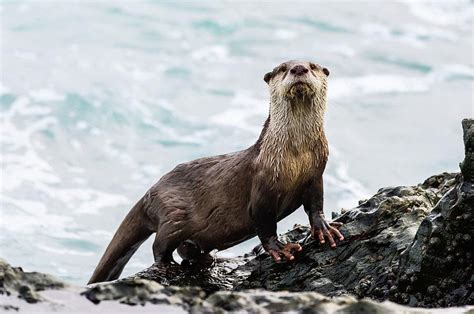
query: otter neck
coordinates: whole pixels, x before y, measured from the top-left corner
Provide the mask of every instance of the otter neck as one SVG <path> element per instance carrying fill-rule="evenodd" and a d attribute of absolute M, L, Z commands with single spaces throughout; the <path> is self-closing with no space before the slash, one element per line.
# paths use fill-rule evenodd
<path fill-rule="evenodd" d="M 301 98 L 284 99 L 280 98 L 276 99 L 272 98 L 268 125 L 261 137 L 261 142 L 259 154 L 256 162 L 272 172 L 273 181 L 277 182 L 282 180 L 290 184 L 298 181 L 311 173 L 313 169 L 327 159 L 327 142 L 325 137 L 323 128 L 326 105 L 326 97 L 317 97 L 305 99 Z"/>
<path fill-rule="evenodd" d="M 280 144 L 293 145 L 302 149 L 316 140 L 323 134 L 324 116 L 326 108 L 326 97 L 314 97 L 303 96 L 292 98 L 282 98 L 272 97 L 270 108 L 270 120 L 267 133 L 277 137 Z M 265 140 L 276 140 L 265 136 Z"/>

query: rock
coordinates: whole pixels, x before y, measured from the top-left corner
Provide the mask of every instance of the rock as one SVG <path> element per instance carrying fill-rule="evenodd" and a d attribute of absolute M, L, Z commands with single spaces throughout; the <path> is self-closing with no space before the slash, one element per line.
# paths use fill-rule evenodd
<path fill-rule="evenodd" d="M 148 302 L 155 303 L 157 299 L 153 296 L 162 290 L 163 286 L 153 281 L 138 279 L 133 279 L 129 280 L 124 280 L 111 284 L 96 285 L 96 286 L 81 293 L 81 294 L 94 303 L 98 305 L 101 301 L 108 300 L 116 300 L 122 303 L 133 305 L 141 304 L 142 305 Z"/>
<path fill-rule="evenodd" d="M 34 272 L 26 273 L 19 267 L 12 267 L 4 260 L 0 258 L 0 294 L 9 296 L 12 295 L 16 295 L 29 303 L 35 303 L 41 301 L 41 296 L 36 292 L 49 289 L 60 289 L 66 287 L 66 284 L 50 275 Z"/>
<path fill-rule="evenodd" d="M 474 119 L 463 119 L 462 123 L 464 134 L 465 155 L 465 159 L 460 165 L 461 171 L 465 181 L 474 182 Z"/>
<path fill-rule="evenodd" d="M 184 306 L 192 302 L 186 301 L 191 297 L 186 292 L 193 289 L 201 292 L 200 288 L 180 288 L 181 294 L 175 293 L 171 287 L 164 287 L 155 282 L 141 279 L 133 280 L 123 280 L 112 283 L 105 283 L 86 289 L 68 284 L 50 275 L 34 272 L 25 272 L 20 268 L 11 266 L 4 260 L 0 259 L 0 313 L 13 312 L 44 313 L 48 312 L 67 313 L 91 313 L 108 312 L 113 313 L 130 311 L 129 305 L 136 305 L 153 304 L 153 307 L 141 308 L 133 308 L 134 313 L 146 312 L 171 313 L 185 313 Z M 113 300 L 119 302 L 100 302 Z"/>
<path fill-rule="evenodd" d="M 0 296 L 0 308 L 4 311 L 16 311 L 36 313 L 43 312 L 69 313 L 73 312 L 90 313 L 116 312 L 151 313 L 225 313 L 229 312 L 260 313 L 291 312 L 310 313 L 372 313 L 379 314 L 404 312 L 415 313 L 429 313 L 422 309 L 417 310 L 386 301 L 382 303 L 366 299 L 358 299 L 352 296 L 329 297 L 315 292 L 299 292 L 279 291 L 275 292 L 264 290 L 220 291 L 209 293 L 198 287 L 163 286 L 153 281 L 145 279 L 124 279 L 113 282 L 101 283 L 85 289 L 66 284 L 48 275 L 34 273 L 20 272 L 14 276 L 2 277 L 2 287 L 8 286 L 9 296 Z M 41 277 L 42 286 L 33 284 L 29 286 L 36 295 L 37 299 L 35 304 L 28 303 L 16 297 L 23 286 L 35 281 Z M 458 313 L 468 313 L 473 307 L 450 309 Z M 15 269 L 3 261 L 0 269 L 9 271 Z M 445 309 L 440 309 L 431 313 L 444 313 Z"/>
<path fill-rule="evenodd" d="M 473 290 L 474 280 L 472 267 L 473 263 L 473 245 L 472 236 L 474 232 L 474 175 L 474 121 L 465 119 L 463 123 L 465 150 L 465 159 L 461 164 L 461 173 L 455 177 L 455 184 L 440 200 L 425 219 L 421 223 L 413 242 L 401 255 L 401 264 L 397 274 L 403 274 L 407 276 L 416 278 L 412 283 L 414 293 L 419 292 L 423 295 L 429 295 L 418 300 L 419 306 L 449 306 L 469 304 L 474 304 Z M 400 288 L 405 287 L 401 283 Z"/>
<path fill-rule="evenodd" d="M 134 305 L 133 312 L 161 312 L 222 313 L 230 311 L 265 313 L 293 311 L 305 313 L 396 313 L 400 312 L 429 313 L 426 309 L 412 307 L 444 307 L 437 310 L 429 309 L 430 313 L 446 313 L 445 306 L 458 306 L 449 310 L 458 313 L 472 313 L 473 296 L 474 282 L 473 270 L 474 150 L 474 120 L 463 120 L 466 157 L 461 164 L 461 174 L 448 173 L 432 176 L 419 185 L 381 188 L 373 197 L 360 202 L 358 206 L 335 217 L 336 221 L 344 223 L 341 231 L 346 238 L 334 249 L 310 239 L 308 226 L 298 225 L 280 237 L 284 241 L 298 242 L 304 247 L 293 262 L 276 264 L 258 245 L 250 254 L 236 258 L 207 260 L 204 265 L 184 264 L 165 267 L 155 265 L 131 277 L 107 283 L 100 283 L 84 289 L 67 284 L 49 275 L 24 272 L 19 268 L 14 268 L 0 260 L 0 308 L 4 311 L 13 311 L 114 312 L 127 311 L 127 306 Z"/>

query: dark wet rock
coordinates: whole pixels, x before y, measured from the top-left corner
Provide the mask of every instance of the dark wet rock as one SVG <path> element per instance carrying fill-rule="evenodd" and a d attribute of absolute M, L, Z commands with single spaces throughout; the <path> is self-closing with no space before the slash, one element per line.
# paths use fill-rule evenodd
<path fill-rule="evenodd" d="M 469 304 L 474 304 L 473 254 L 472 253 L 474 245 L 472 238 L 474 231 L 474 190 L 473 186 L 474 180 L 474 121 L 465 119 L 463 123 L 465 150 L 465 160 L 460 164 L 461 172 L 455 179 L 455 184 L 434 207 L 430 213 L 421 223 L 413 242 L 401 255 L 401 263 L 398 274 L 413 278 L 413 291 L 420 293 L 422 297 L 417 299 L 419 306 L 449 306 Z M 402 282 L 400 288 L 405 287 Z M 392 298 L 393 302 L 399 300 Z"/>
<path fill-rule="evenodd" d="M 143 271 L 136 274 L 130 278 L 134 279 L 138 278 L 156 281 L 164 285 L 191 286 L 199 286 L 204 290 L 208 292 L 214 292 L 220 290 L 232 290 L 238 278 L 244 278 L 248 273 L 243 266 L 253 259 L 254 255 L 250 255 L 246 257 L 239 257 L 226 259 L 222 258 L 216 259 L 206 262 L 205 266 L 190 265 L 182 266 L 177 264 L 165 267 L 161 267 L 157 265 L 153 265 Z M 237 270 L 240 265 L 242 267 Z"/>
<path fill-rule="evenodd" d="M 460 166 L 461 173 L 448 173 L 432 176 L 419 185 L 381 188 L 372 198 L 361 201 L 357 207 L 343 211 L 333 219 L 344 224 L 340 230 L 346 238 L 334 250 L 311 239 L 308 226 L 298 225 L 280 237 L 284 241 L 298 242 L 304 247 L 293 262 L 276 264 L 258 245 L 250 254 L 237 258 L 206 260 L 200 265 L 189 263 L 166 267 L 154 265 L 128 278 L 83 288 L 67 285 L 51 276 L 38 273 L 27 273 L 0 260 L 0 310 L 7 311 L 27 310 L 31 312 L 59 309 L 64 312 L 118 312 L 130 305 L 141 305 L 133 307 L 133 312 L 163 312 L 224 313 L 230 311 L 257 313 L 268 313 L 292 311 L 303 313 L 428 313 L 422 307 L 437 308 L 434 313 L 446 313 L 444 307 L 456 306 L 455 313 L 473 313 L 474 307 L 459 307 L 473 304 L 474 277 L 473 273 L 474 151 L 474 120 L 463 120 L 466 157 Z"/>
<path fill-rule="evenodd" d="M 315 292 L 299 292 L 258 290 L 224 291 L 208 292 L 198 287 L 163 286 L 152 280 L 132 278 L 97 284 L 88 288 L 83 288 L 67 285 L 48 275 L 18 271 L 2 261 L 2 270 L 6 269 L 9 275 L 3 277 L 3 287 L 7 287 L 8 295 L 0 296 L 0 309 L 4 312 L 28 312 L 33 313 L 46 312 L 69 313 L 75 312 L 86 313 L 113 313 L 120 312 L 141 313 L 226 313 L 230 312 L 251 313 L 268 313 L 287 312 L 312 313 L 370 313 L 379 314 L 404 312 L 417 313 L 428 313 L 424 310 L 416 310 L 390 302 L 381 303 L 367 299 L 358 299 L 352 296 L 329 297 Z M 37 297 L 34 304 L 19 298 L 21 287 L 28 284 Z M 455 313 L 468 313 L 473 308 L 457 308 Z M 437 313 L 443 313 L 444 309 L 440 309 Z"/>

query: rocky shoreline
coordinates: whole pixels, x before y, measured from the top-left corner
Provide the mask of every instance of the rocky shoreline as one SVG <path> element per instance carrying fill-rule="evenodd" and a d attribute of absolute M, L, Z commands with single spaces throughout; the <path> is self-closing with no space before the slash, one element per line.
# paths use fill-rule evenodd
<path fill-rule="evenodd" d="M 265 290 L 219 291 L 211 293 L 197 287 L 164 286 L 154 281 L 137 278 L 129 278 L 109 283 L 98 284 L 93 287 L 85 288 L 69 285 L 49 275 L 33 272 L 24 272 L 19 268 L 12 267 L 1 259 L 0 264 L 0 308 L 1 312 L 42 313 L 50 312 L 63 313 L 105 313 L 222 313 L 231 312 L 268 313 L 294 311 L 305 313 L 437 313 L 472 313 L 474 307 L 461 307 L 432 309 L 412 308 L 387 301 L 379 302 L 368 299 L 359 299 L 353 296 L 328 297 L 316 292 L 296 292 L 280 291 L 276 292 Z"/>
<path fill-rule="evenodd" d="M 344 224 L 341 230 L 346 239 L 334 250 L 309 238 L 309 227 L 299 225 L 283 235 L 282 239 L 300 243 L 304 248 L 294 262 L 277 264 L 259 247 L 243 257 L 211 260 L 205 268 L 189 265 L 176 265 L 165 269 L 153 266 L 129 278 L 84 288 L 69 285 L 49 275 L 37 273 L 26 273 L 4 261 L 0 261 L 0 308 L 4 311 L 39 312 L 43 311 L 70 312 L 97 312 L 101 311 L 128 312 L 219 312 L 234 311 L 263 313 L 268 312 L 295 311 L 307 313 L 365 312 L 376 313 L 404 312 L 409 313 L 446 312 L 465 313 L 474 311 L 473 247 L 474 225 L 474 120 L 466 118 L 463 122 L 465 153 L 465 159 L 460 165 L 461 173 L 445 173 L 433 176 L 416 186 L 389 187 L 381 189 L 371 198 L 360 202 L 358 206 L 333 218 Z M 128 305 L 146 305 L 132 307 Z"/>

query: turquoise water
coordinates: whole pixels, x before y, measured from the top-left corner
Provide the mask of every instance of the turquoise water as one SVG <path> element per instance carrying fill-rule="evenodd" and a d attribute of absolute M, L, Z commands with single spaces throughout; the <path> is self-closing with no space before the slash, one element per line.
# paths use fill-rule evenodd
<path fill-rule="evenodd" d="M 430 175 L 444 171 L 456 171 L 463 156 L 460 120 L 473 115 L 473 4 L 468 1 L 391 3 L 363 2 L 302 2 L 298 4 L 284 2 L 253 4 L 249 2 L 126 2 L 66 3 L 57 1 L 5 2 L 1 3 L 1 68 L 0 91 L 1 133 L 1 211 L 0 256 L 26 269 L 53 273 L 77 283 L 85 283 L 116 228 L 131 206 L 155 182 L 178 163 L 200 157 L 239 150 L 250 145 L 256 140 L 268 110 L 268 94 L 262 75 L 286 59 L 309 59 L 331 69 L 326 127 L 331 153 L 325 177 L 326 213 L 355 206 L 358 199 L 370 196 L 381 186 L 419 183 Z M 148 240 L 125 269 L 126 275 L 152 264 L 151 244 Z M 278 225 L 282 233 L 296 223 L 308 223 L 301 209 Z M 232 255 L 246 251 L 257 243 L 255 239 L 219 254 Z"/>

